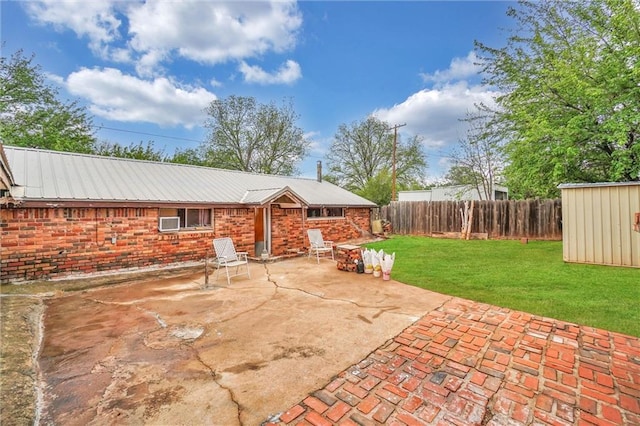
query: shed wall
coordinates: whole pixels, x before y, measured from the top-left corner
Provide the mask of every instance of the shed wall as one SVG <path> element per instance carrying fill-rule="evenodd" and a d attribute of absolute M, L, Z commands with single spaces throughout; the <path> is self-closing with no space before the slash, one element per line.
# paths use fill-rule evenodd
<path fill-rule="evenodd" d="M 629 185 L 605 185 L 566 187 L 562 188 L 563 250 L 563 259 L 567 262 L 598 264 L 621 266 L 640 267 L 640 232 L 634 232 L 635 213 L 640 212 L 640 185 L 631 184 Z"/>

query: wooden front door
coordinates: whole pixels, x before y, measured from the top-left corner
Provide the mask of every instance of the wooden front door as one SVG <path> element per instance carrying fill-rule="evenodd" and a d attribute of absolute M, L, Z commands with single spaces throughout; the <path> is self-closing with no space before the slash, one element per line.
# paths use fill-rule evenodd
<path fill-rule="evenodd" d="M 265 237 L 265 208 L 256 208 L 255 211 L 254 232 L 255 250 L 255 256 L 259 257 L 265 247 L 268 250 L 267 240 Z"/>

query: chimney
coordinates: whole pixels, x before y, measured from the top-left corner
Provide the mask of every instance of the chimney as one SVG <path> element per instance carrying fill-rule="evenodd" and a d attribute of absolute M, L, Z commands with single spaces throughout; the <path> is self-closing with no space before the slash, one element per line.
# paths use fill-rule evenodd
<path fill-rule="evenodd" d="M 317 180 L 318 182 L 322 182 L 322 163 L 319 159 L 317 162 Z"/>

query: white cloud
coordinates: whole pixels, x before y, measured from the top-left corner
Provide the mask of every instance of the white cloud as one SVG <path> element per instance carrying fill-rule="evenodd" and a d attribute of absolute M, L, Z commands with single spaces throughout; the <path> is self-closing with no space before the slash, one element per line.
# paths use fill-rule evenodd
<path fill-rule="evenodd" d="M 443 156 L 439 158 L 437 162 L 437 169 L 444 171 L 449 169 L 453 164 L 453 158 L 449 156 Z M 444 177 L 444 172 L 443 175 Z"/>
<path fill-rule="evenodd" d="M 69 29 L 76 33 L 79 37 L 87 37 L 89 41 L 89 46 L 95 54 L 104 57 L 106 53 L 108 44 L 118 39 L 121 22 L 115 15 L 111 1 L 75 1 L 43 0 L 38 2 L 34 1 L 24 2 L 25 10 L 32 19 L 42 25 L 51 24 L 58 31 Z"/>
<path fill-rule="evenodd" d="M 80 37 L 87 37 L 92 51 L 100 57 L 123 63 L 135 63 L 137 72 L 142 76 L 162 75 L 162 64 L 178 57 L 210 65 L 259 57 L 270 52 L 281 53 L 293 48 L 297 41 L 298 32 L 302 25 L 302 16 L 294 0 L 213 2 L 197 0 L 174 1 L 150 0 L 144 2 L 100 1 L 74 1 L 45 0 L 25 2 L 25 8 L 33 20 L 43 24 L 50 24 L 59 30 L 70 29 Z"/>
<path fill-rule="evenodd" d="M 267 85 L 265 84 L 292 84 L 299 79 L 302 75 L 300 67 L 298 63 L 292 60 L 287 60 L 278 70 L 271 74 L 265 71 L 259 66 L 251 66 L 242 61 L 239 67 L 239 71 L 243 74 L 245 82 Z"/>
<path fill-rule="evenodd" d="M 254 57 L 269 51 L 283 52 L 295 45 L 297 31 L 302 23 L 302 18 L 294 2 L 286 1 L 264 2 L 249 2 L 241 1 L 231 2 L 149 1 L 130 9 L 129 22 L 132 36 L 131 45 L 137 52 L 170 51 L 176 50 L 180 56 L 199 62 L 213 64 L 235 59 Z"/>
<path fill-rule="evenodd" d="M 434 82 L 432 83 L 439 84 L 446 83 L 457 80 L 467 79 L 471 77 L 477 77 L 481 71 L 481 67 L 477 65 L 478 59 L 475 52 L 471 51 L 465 58 L 453 58 L 448 69 L 444 70 L 436 70 L 433 74 L 421 73 L 420 75 L 425 83 Z"/>
<path fill-rule="evenodd" d="M 111 120 L 127 122 L 146 122 L 153 123 L 163 126 L 182 126 L 189 128 L 202 124 L 205 117 L 203 110 L 216 96 L 204 89 L 180 85 L 166 78 L 156 78 L 152 80 L 143 80 L 131 75 L 125 75 L 119 70 L 110 68 L 104 69 L 85 69 L 70 74 L 66 80 L 67 89 L 71 94 L 85 98 L 91 103 L 89 109 L 95 115 Z"/>
<path fill-rule="evenodd" d="M 371 114 L 392 125 L 407 123 L 399 131 L 404 134 L 422 136 L 431 175 L 442 175 L 450 166 L 450 153 L 460 140 L 466 137 L 468 126 L 463 120 L 467 114 L 476 110 L 475 105 L 482 103 L 489 106 L 495 106 L 494 98 L 500 94 L 492 88 L 469 82 L 478 78 L 479 67 L 473 64 L 477 59 L 473 51 L 463 58 L 454 58 L 447 70 L 439 70 L 431 74 L 420 74 L 426 83 L 432 83 L 431 87 L 423 89 L 407 97 L 404 101 L 389 108 L 379 108 Z"/>
<path fill-rule="evenodd" d="M 309 141 L 310 145 L 310 153 L 314 155 L 314 157 L 323 156 L 327 153 L 331 140 L 326 138 L 321 138 L 321 133 L 317 131 L 311 131 L 304 134 L 303 136 L 305 140 Z"/>
<path fill-rule="evenodd" d="M 402 129 L 405 133 L 423 135 L 426 148 L 437 148 L 457 143 L 459 139 L 465 137 L 466 131 L 465 123 L 460 121 L 469 112 L 474 111 L 474 104 L 483 103 L 493 106 L 493 98 L 497 93 L 483 86 L 469 86 L 465 81 L 444 85 L 440 88 L 425 89 L 413 94 L 401 103 L 387 109 L 378 109 L 372 114 L 391 125 L 405 123 L 406 127 Z"/>

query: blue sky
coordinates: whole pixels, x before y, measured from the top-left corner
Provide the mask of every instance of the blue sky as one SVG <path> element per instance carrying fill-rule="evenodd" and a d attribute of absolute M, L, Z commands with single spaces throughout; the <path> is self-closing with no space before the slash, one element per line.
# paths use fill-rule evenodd
<path fill-rule="evenodd" d="M 407 123 L 400 129 L 402 137 L 422 135 L 428 163 L 426 181 L 440 179 L 449 167 L 451 149 L 465 136 L 465 125 L 459 122 L 477 101 L 490 102 L 496 91 L 481 85 L 473 53 L 474 39 L 497 48 L 504 45 L 507 35 L 503 29 L 513 24 L 505 11 L 513 2 L 483 1 L 370 1 L 234 2 L 192 1 L 77 1 L 49 0 L 0 2 L 3 54 L 6 58 L 21 47 L 26 55 L 35 54 L 35 61 L 61 90 L 61 98 L 79 100 L 93 114 L 98 139 L 126 144 L 154 140 L 154 146 L 172 154 L 176 147 L 195 148 L 206 138 L 204 107 L 211 101 L 232 95 L 251 96 L 264 103 L 291 100 L 300 118 L 298 123 L 313 146 L 309 156 L 299 166 L 303 176 L 315 176 L 317 160 L 323 160 L 339 125 L 362 120 L 372 114 L 392 125 Z"/>

